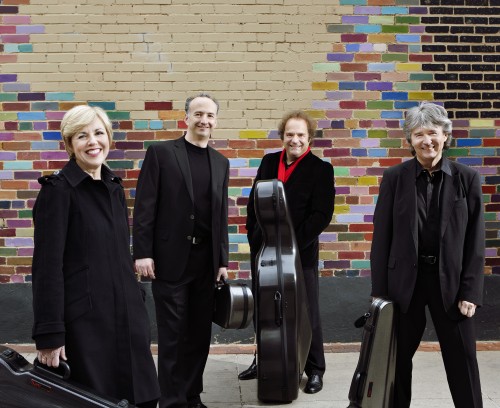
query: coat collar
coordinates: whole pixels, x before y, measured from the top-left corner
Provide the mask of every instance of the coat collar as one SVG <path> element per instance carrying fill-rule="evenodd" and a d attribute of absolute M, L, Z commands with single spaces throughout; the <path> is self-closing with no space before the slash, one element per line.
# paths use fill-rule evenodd
<path fill-rule="evenodd" d="M 75 187 L 79 184 L 84 180 L 92 177 L 84 172 L 76 162 L 75 158 L 71 158 L 61 171 L 71 186 Z M 101 179 L 104 181 L 110 181 L 121 185 L 121 178 L 115 175 L 107 166 L 103 164 L 101 170 Z M 60 172 L 56 172 L 53 174 L 57 174 Z"/>

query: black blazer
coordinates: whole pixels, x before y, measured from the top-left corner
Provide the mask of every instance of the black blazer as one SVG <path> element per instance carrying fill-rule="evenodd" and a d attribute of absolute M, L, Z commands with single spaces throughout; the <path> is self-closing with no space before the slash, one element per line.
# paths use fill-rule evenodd
<path fill-rule="evenodd" d="M 284 185 L 288 205 L 299 249 L 302 266 L 307 267 L 317 266 L 319 254 L 319 245 L 318 238 L 321 233 L 330 224 L 334 209 L 335 188 L 334 183 L 334 172 L 331 164 L 322 160 L 310 152 L 302 160 Z M 257 253 L 262 243 L 262 234 L 255 215 L 254 198 L 255 183 L 260 180 L 277 179 L 279 160 L 281 152 L 275 152 L 264 156 L 258 170 L 249 198 L 247 206 L 247 220 L 246 225 L 248 239 L 253 256 Z"/>
<path fill-rule="evenodd" d="M 133 232 L 133 259 L 153 258 L 155 263 L 155 274 L 158 279 L 176 281 L 180 279 L 187 264 L 195 222 L 192 180 L 184 138 L 152 144 L 147 150 L 138 181 L 135 200 Z M 211 193 L 213 266 L 214 278 L 216 277 L 219 267 L 228 265 L 228 231 L 227 227 L 229 160 L 212 148 L 208 147 L 211 175 Z"/>
<path fill-rule="evenodd" d="M 477 171 L 459 163 L 448 161 L 453 176 L 443 173 L 443 186 L 441 197 L 439 270 L 443 304 L 450 317 L 459 317 L 458 301 L 465 300 L 480 306 L 482 302 L 485 241 L 482 195 L 480 175 Z M 415 286 L 418 267 L 418 241 L 416 177 L 416 158 L 387 169 L 384 173 L 374 215 L 374 230 L 371 253 L 372 296 L 380 297 L 387 296 L 399 304 L 403 312 L 407 311 Z"/>

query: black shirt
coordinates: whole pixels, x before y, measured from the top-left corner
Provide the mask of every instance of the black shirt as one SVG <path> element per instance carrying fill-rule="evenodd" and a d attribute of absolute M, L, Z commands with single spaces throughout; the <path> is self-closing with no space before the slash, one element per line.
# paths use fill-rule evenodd
<path fill-rule="evenodd" d="M 194 207 L 195 223 L 193 236 L 205 239 L 210 239 L 211 223 L 211 177 L 209 157 L 207 148 L 202 148 L 192 144 L 185 140 L 191 174 L 194 199 Z"/>
<path fill-rule="evenodd" d="M 439 257 L 441 200 L 441 193 L 444 180 L 443 172 L 451 176 L 451 171 L 447 162 L 441 160 L 439 169 L 431 173 L 424 169 L 417 159 L 415 159 L 417 164 L 416 169 L 417 208 L 418 230 L 418 249 L 419 255 L 432 256 Z"/>

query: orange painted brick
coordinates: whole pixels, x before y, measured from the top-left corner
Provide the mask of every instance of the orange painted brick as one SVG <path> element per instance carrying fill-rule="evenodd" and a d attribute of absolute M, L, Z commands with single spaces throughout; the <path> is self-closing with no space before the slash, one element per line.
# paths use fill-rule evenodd
<path fill-rule="evenodd" d="M 380 62 L 381 60 L 381 54 L 377 53 L 356 53 L 354 59 L 354 61 L 359 63 L 362 62 Z"/>
<path fill-rule="evenodd" d="M 364 255 L 364 253 L 363 252 L 349 251 L 339 251 L 338 256 L 339 259 L 363 259 Z"/>
<path fill-rule="evenodd" d="M 368 37 L 368 42 L 374 43 L 391 44 L 396 42 L 395 39 L 395 34 L 389 34 L 383 33 L 385 34 L 369 34 Z"/>
<path fill-rule="evenodd" d="M 239 178 L 231 177 L 229 181 L 229 185 L 232 187 L 251 187 L 252 185 L 252 179 L 250 178 Z"/>
<path fill-rule="evenodd" d="M 28 181 L 20 180 L 2 180 L 0 183 L 0 187 L 3 189 L 11 190 L 15 190 L 28 189 L 29 187 L 29 183 Z"/>
<path fill-rule="evenodd" d="M 265 152 L 264 150 L 256 149 L 249 149 L 245 150 L 239 150 L 238 153 L 237 157 L 250 158 L 261 158 L 264 156 Z"/>
<path fill-rule="evenodd" d="M 174 120 L 178 121 L 179 120 L 183 120 L 185 117 L 185 112 L 183 111 L 169 110 L 162 110 L 158 112 L 158 115 L 159 119 L 166 120 Z"/>
<path fill-rule="evenodd" d="M 59 109 L 62 111 L 66 111 L 76 106 L 82 105 L 86 105 L 88 103 L 80 101 L 78 102 L 60 102 L 59 105 Z"/>
<path fill-rule="evenodd" d="M 234 149 L 254 149 L 256 146 L 256 141 L 254 140 L 229 140 L 228 143 L 228 147 Z"/>
<path fill-rule="evenodd" d="M 12 200 L 17 198 L 17 192 L 14 190 L 4 190 L 3 188 L 1 189 L 0 190 L 0 199 Z"/>
<path fill-rule="evenodd" d="M 161 130 L 154 132 L 155 138 L 153 139 L 162 140 L 171 140 L 180 138 L 183 134 L 184 132 L 180 130 Z"/>
<path fill-rule="evenodd" d="M 29 150 L 31 146 L 32 145 L 28 142 L 20 141 L 5 141 L 0 145 L 2 145 L 2 149 L 8 151 L 12 151 Z"/>
<path fill-rule="evenodd" d="M 12 54 L 9 54 L 5 55 L 0 55 L 0 64 L 7 63 L 13 63 L 17 62 L 17 55 Z"/>
<path fill-rule="evenodd" d="M 130 131 L 132 132 L 127 132 L 127 140 L 129 141 L 136 140 L 140 140 L 144 141 L 149 140 L 154 140 L 155 138 L 154 139 L 155 132 L 151 131 Z"/>
<path fill-rule="evenodd" d="M 367 6 L 391 6 L 395 5 L 395 1 L 393 0 L 368 0 Z"/>
<path fill-rule="evenodd" d="M 340 63 L 341 71 L 346 72 L 366 72 L 367 70 L 367 64 L 359 63 Z"/>
<path fill-rule="evenodd" d="M 216 149 L 216 150 L 227 158 L 236 158 L 238 157 L 237 152 L 236 150 L 226 149 Z"/>
<path fill-rule="evenodd" d="M 29 111 L 30 109 L 30 103 L 20 102 L 6 102 L 2 103 L 2 110 L 5 111 Z"/>
<path fill-rule="evenodd" d="M 20 151 L 17 155 L 17 159 L 20 160 L 29 160 L 33 161 L 36 160 L 40 160 L 40 152 L 32 151 L 23 152 L 25 151 L 21 152 Z"/>
<path fill-rule="evenodd" d="M 42 136 L 40 133 L 36 132 L 16 132 L 14 135 L 14 140 L 17 141 L 37 141 L 42 140 Z"/>
<path fill-rule="evenodd" d="M 257 144 L 257 148 L 264 149 L 280 148 L 284 145 L 282 145 L 282 141 L 279 139 L 259 139 L 261 140 L 256 140 Z"/>
<path fill-rule="evenodd" d="M 346 166 L 353 167 L 357 165 L 357 160 L 354 158 L 347 157 L 345 158 L 332 158 L 331 163 L 334 167 L 337 166 Z"/>

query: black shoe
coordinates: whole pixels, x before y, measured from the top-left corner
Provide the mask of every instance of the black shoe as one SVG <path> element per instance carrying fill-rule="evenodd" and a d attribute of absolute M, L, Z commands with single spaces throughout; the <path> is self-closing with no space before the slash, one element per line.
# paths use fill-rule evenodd
<path fill-rule="evenodd" d="M 318 392 L 322 390 L 323 386 L 323 382 L 321 377 L 317 374 L 312 374 L 308 379 L 308 380 L 304 389 L 304 392 L 309 394 L 313 394 Z"/>
<path fill-rule="evenodd" d="M 198 403 L 192 404 L 188 404 L 188 408 L 209 408 L 201 402 Z"/>
<path fill-rule="evenodd" d="M 256 360 L 255 357 L 250 367 L 239 374 L 238 377 L 241 380 L 247 380 L 256 379 L 257 377 L 257 367 Z"/>

